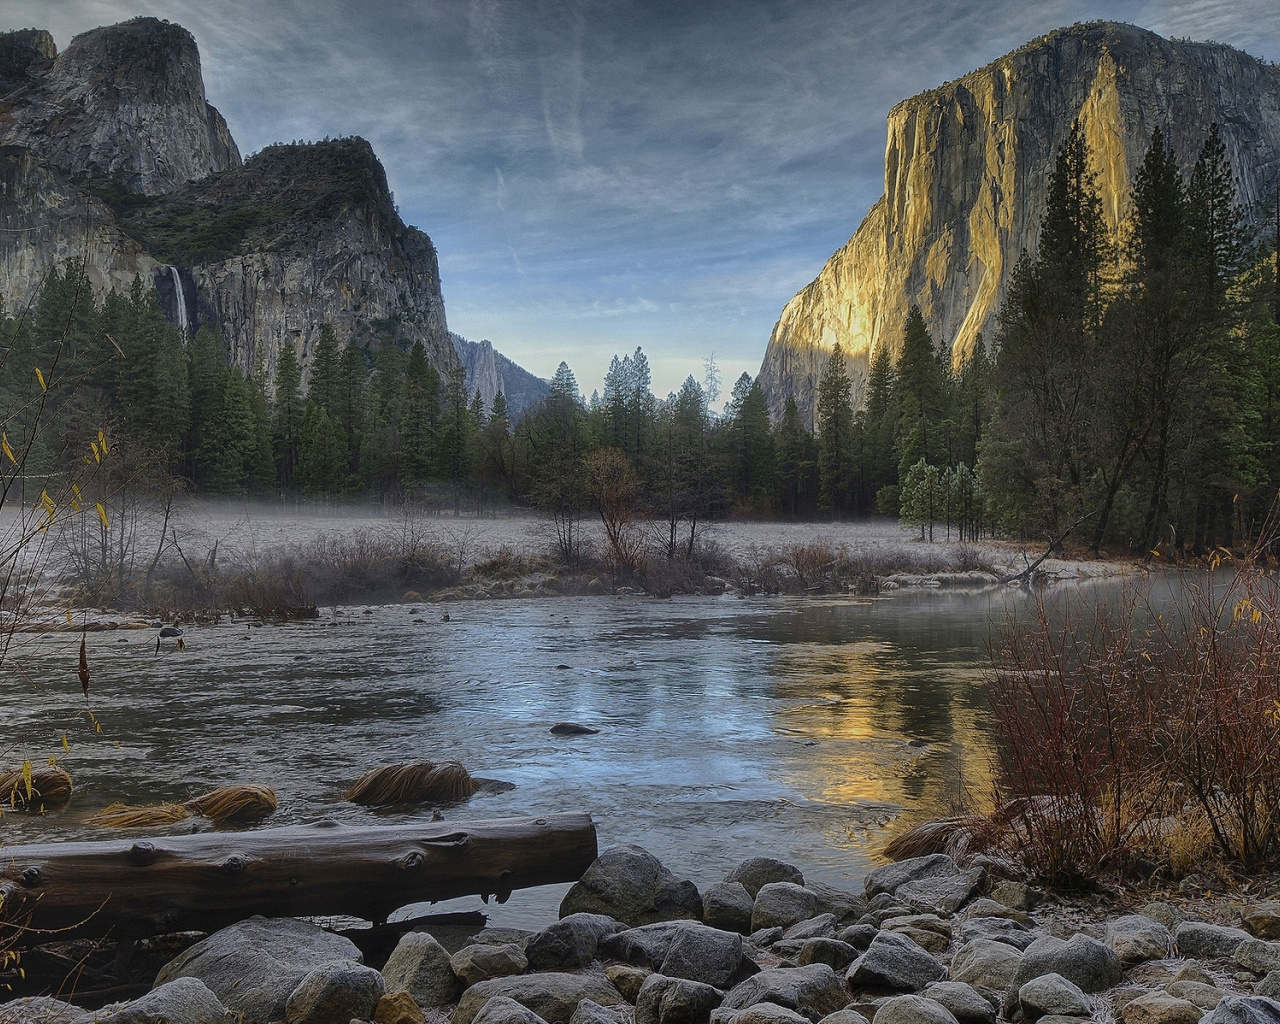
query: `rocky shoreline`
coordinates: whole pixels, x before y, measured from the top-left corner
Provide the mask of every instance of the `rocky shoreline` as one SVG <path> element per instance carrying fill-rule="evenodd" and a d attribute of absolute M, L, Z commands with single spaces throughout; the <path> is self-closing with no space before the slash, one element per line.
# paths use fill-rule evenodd
<path fill-rule="evenodd" d="M 1129 1024 L 1250 1024 L 1280 1020 L 1280 902 L 1225 903 L 1194 921 L 1166 902 L 1075 926 L 1037 902 L 1039 895 L 1010 863 L 984 856 L 963 867 L 942 853 L 892 863 L 871 871 L 859 893 L 807 881 L 798 867 L 765 857 L 749 858 L 705 890 L 675 876 L 640 846 L 621 846 L 605 851 L 565 896 L 558 920 L 539 931 L 445 926 L 406 933 L 378 971 L 350 940 L 302 920 L 253 918 L 198 940 L 161 969 L 148 995 L 91 1012 L 49 997 L 28 997 L 0 1005 L 0 1024 L 478 1024 L 993 1024 L 999 1020 L 1075 1024 L 1088 1020 Z"/>

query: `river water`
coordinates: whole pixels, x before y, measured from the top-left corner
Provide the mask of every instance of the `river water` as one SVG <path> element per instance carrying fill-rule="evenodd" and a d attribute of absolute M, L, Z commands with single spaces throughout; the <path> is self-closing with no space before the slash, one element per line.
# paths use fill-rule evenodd
<path fill-rule="evenodd" d="M 4 842 L 103 835 L 84 820 L 109 802 L 144 803 L 186 799 L 221 784 L 258 781 L 274 786 L 281 801 L 272 825 L 334 817 L 354 823 L 399 822 L 431 810 L 378 812 L 342 803 L 341 791 L 370 766 L 417 758 L 457 758 L 475 774 L 509 781 L 517 788 L 444 810 L 446 820 L 588 810 L 598 824 L 601 849 L 618 842 L 640 842 L 679 875 L 706 886 L 747 855 L 774 855 L 801 865 L 809 878 L 855 889 L 888 837 L 913 823 L 947 813 L 961 784 L 982 788 L 988 777 L 989 729 L 982 675 L 990 627 L 1018 592 L 957 593 L 933 590 L 866 598 L 785 599 L 604 597 L 325 609 L 319 621 L 258 626 L 237 622 L 187 629 L 185 652 L 155 652 L 155 630 L 89 634 L 94 732 L 75 675 L 78 635 L 33 637 L 15 652 L 31 679 L 0 699 L 14 741 L 5 759 L 63 754 L 56 737 L 66 730 L 71 751 L 61 757 L 78 787 L 69 810 L 40 820 L 7 813 L 0 822 Z M 540 926 L 553 918 L 566 885 L 514 893 L 505 907 L 489 908 L 492 923 Z M 563 719 L 596 727 L 598 735 L 558 738 L 548 730 Z M 475 898 L 437 906 L 449 910 L 480 908 Z"/>

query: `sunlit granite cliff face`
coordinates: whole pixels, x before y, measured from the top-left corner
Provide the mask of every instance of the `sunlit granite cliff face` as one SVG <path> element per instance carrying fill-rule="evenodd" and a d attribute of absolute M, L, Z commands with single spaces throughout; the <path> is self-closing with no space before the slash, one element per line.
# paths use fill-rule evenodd
<path fill-rule="evenodd" d="M 1109 225 L 1115 230 L 1127 217 L 1132 179 L 1156 126 L 1166 133 L 1188 174 L 1212 123 L 1217 122 L 1236 173 L 1240 202 L 1255 217 L 1280 173 L 1280 69 L 1224 45 L 1168 40 L 1134 26 L 1098 22 L 1055 31 L 965 77 L 902 102 L 889 113 L 884 192 L 847 244 L 830 258 L 818 277 L 785 306 L 769 340 L 760 376 L 772 413 L 779 417 L 790 395 L 811 423 L 816 387 L 837 341 L 849 357 L 852 374 L 859 377 L 880 345 L 896 353 L 908 307 L 918 303 L 936 341 L 949 347 L 955 364 L 971 355 L 978 338 L 993 338 L 997 311 L 1021 252 L 1034 250 L 1052 164 L 1075 119 L 1079 119 L 1092 151 Z"/>
<path fill-rule="evenodd" d="M 78 35 L 60 55 L 47 31 L 28 30 L 0 35 L 0 299 L 8 309 L 22 308 L 37 294 L 45 273 L 71 259 L 84 259 L 94 290 L 128 289 L 136 275 L 157 288 L 167 317 L 194 330 L 206 322 L 222 329 L 234 361 L 247 370 L 260 361 L 272 373 L 283 344 L 293 345 L 306 374 L 322 324 L 330 323 L 344 344 L 424 343 L 430 360 L 443 374 L 458 363 L 447 331 L 436 252 L 428 236 L 400 220 L 381 164 L 366 141 L 353 139 L 268 147 L 244 163 L 220 113 L 207 103 L 196 41 L 184 28 L 152 18 L 141 18 Z"/>

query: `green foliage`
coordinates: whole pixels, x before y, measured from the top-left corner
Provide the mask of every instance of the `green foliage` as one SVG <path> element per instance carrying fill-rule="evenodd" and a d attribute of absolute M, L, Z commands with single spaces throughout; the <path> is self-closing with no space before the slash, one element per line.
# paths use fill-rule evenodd
<path fill-rule="evenodd" d="M 817 406 L 817 422 L 819 485 L 819 508 L 836 512 L 848 512 L 852 505 L 853 461 L 851 455 L 853 432 L 852 385 L 848 375 L 842 348 L 837 342 L 818 387 Z"/>

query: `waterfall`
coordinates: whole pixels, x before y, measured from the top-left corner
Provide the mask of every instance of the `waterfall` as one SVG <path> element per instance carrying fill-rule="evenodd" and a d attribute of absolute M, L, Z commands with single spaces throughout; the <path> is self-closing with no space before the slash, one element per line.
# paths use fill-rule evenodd
<path fill-rule="evenodd" d="M 169 267 L 175 290 L 178 326 L 185 338 L 188 332 L 188 317 L 182 281 L 178 269 L 174 266 Z"/>

